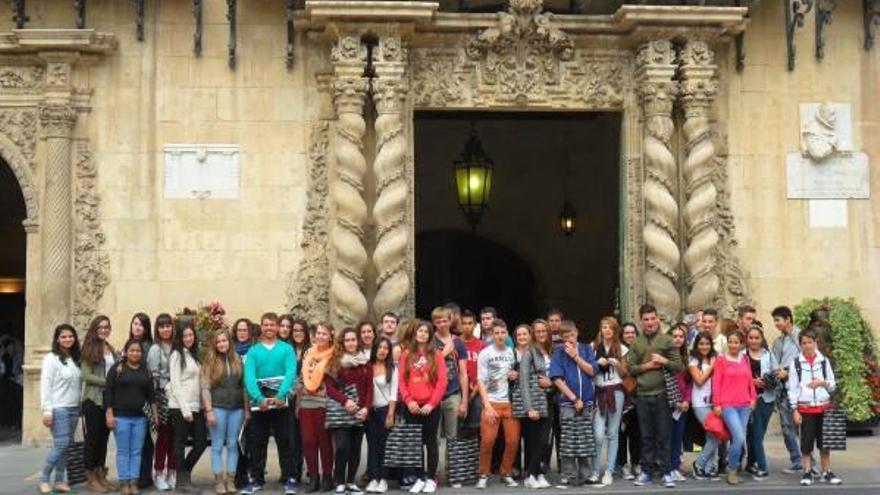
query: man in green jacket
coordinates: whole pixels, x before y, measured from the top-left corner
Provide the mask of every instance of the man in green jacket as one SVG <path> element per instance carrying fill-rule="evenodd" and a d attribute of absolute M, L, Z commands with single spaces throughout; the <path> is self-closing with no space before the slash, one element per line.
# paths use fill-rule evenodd
<path fill-rule="evenodd" d="M 667 402 L 664 369 L 674 375 L 682 369 L 682 364 L 678 350 L 674 348 L 671 336 L 660 333 L 660 322 L 655 306 L 646 303 L 639 310 L 642 332 L 627 352 L 627 364 L 629 373 L 637 379 L 636 406 L 642 443 L 641 456 L 641 473 L 634 483 L 637 487 L 653 484 L 653 473 L 665 474 L 670 452 L 672 412 Z M 670 476 L 664 475 L 664 484 L 668 487 L 674 487 L 674 481 Z"/>

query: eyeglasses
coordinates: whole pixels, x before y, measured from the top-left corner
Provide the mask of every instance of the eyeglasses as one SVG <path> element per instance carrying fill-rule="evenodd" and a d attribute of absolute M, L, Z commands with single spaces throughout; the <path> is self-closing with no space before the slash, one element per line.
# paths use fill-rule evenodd
<path fill-rule="evenodd" d="M 108 324 L 102 324 L 98 325 L 97 329 L 104 330 L 110 330 L 111 328 L 112 327 Z"/>

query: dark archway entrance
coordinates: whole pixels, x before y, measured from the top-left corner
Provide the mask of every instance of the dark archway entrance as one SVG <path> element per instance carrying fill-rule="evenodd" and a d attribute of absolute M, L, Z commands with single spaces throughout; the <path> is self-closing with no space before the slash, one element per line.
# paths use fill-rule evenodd
<path fill-rule="evenodd" d="M 451 301 L 476 312 L 481 306 L 494 306 L 511 326 L 543 316 L 548 308 L 560 308 L 568 318 L 574 319 L 585 336 L 593 333 L 601 317 L 616 311 L 620 274 L 620 143 L 621 115 L 615 113 L 416 112 L 415 119 L 415 154 L 416 306 L 419 317 L 427 317 L 431 308 Z M 473 232 L 458 207 L 452 166 L 474 124 L 486 152 L 495 162 L 489 206 Z M 568 237 L 559 228 L 559 218 L 566 200 L 573 206 L 577 216 L 576 231 Z"/>
<path fill-rule="evenodd" d="M 24 353 L 26 250 L 26 235 L 22 223 L 27 216 L 25 200 L 21 193 L 17 179 L 11 169 L 4 161 L 0 160 L 0 395 L 3 399 L 3 405 L 0 409 L 0 441 L 21 442 L 23 373 L 22 368 Z"/>

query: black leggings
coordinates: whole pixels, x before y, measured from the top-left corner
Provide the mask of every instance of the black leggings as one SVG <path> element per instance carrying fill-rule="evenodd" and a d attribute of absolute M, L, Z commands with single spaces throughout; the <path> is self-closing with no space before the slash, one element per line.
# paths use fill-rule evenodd
<path fill-rule="evenodd" d="M 207 428 L 205 416 L 202 412 L 192 412 L 193 419 L 190 423 L 184 419 L 180 409 L 170 409 L 171 422 L 174 430 L 173 453 L 176 465 L 178 471 L 191 472 L 206 448 L 207 444 Z M 193 444 L 189 453 L 185 455 L 186 441 L 189 436 L 192 436 Z"/>
<path fill-rule="evenodd" d="M 84 450 L 84 467 L 86 471 L 90 471 L 99 468 L 105 467 L 107 451 L 107 447 L 110 431 L 106 425 L 106 420 L 105 411 L 103 407 L 96 405 L 92 400 L 85 400 L 82 406 L 85 427 Z"/>
<path fill-rule="evenodd" d="M 335 451 L 334 464 L 334 480 L 337 485 L 346 484 L 353 484 L 359 467 L 361 454 L 361 448 L 364 431 L 363 427 L 351 427 L 349 428 L 340 428 L 332 430 L 332 438 Z"/>
<path fill-rule="evenodd" d="M 551 423 L 547 417 L 543 417 L 536 421 L 524 416 L 521 420 L 524 441 L 525 467 L 526 471 L 529 475 L 536 476 L 544 474 L 542 469 L 543 453 L 547 445 L 550 434 Z"/>
<path fill-rule="evenodd" d="M 427 469 L 422 468 L 415 470 L 414 474 L 421 479 L 435 479 L 439 460 L 438 435 L 438 431 L 440 419 L 440 408 L 438 407 L 426 416 L 420 414 L 416 415 L 411 414 L 407 408 L 404 413 L 404 419 L 407 424 L 418 424 L 422 425 L 422 441 L 427 451 Z"/>
<path fill-rule="evenodd" d="M 641 456 L 641 438 L 638 419 L 635 408 L 632 408 L 622 416 L 617 458 L 617 468 L 622 469 L 627 463 L 627 453 L 629 449 L 630 468 L 633 469 L 640 464 Z"/>

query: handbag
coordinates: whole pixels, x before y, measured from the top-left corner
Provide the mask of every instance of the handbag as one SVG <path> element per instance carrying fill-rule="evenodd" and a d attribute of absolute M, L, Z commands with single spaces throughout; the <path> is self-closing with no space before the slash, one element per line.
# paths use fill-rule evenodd
<path fill-rule="evenodd" d="M 683 398 L 676 379 L 676 376 L 664 367 L 663 370 L 664 382 L 667 401 L 670 409 L 674 411 L 676 407 L 676 404 L 682 402 Z"/>
<path fill-rule="evenodd" d="M 401 417 L 399 417 L 390 431 L 386 439 L 384 466 L 398 468 L 418 468 L 422 466 L 422 425 L 415 423 L 408 423 Z M 418 449 L 418 455 L 415 455 L 414 449 Z"/>
<path fill-rule="evenodd" d="M 71 486 L 85 482 L 86 478 L 84 460 L 84 443 L 83 439 L 73 441 L 69 444 L 66 450 L 67 461 L 66 468 L 68 484 Z M 85 437 L 85 425 L 84 421 L 80 430 Z"/>
<path fill-rule="evenodd" d="M 347 428 L 361 426 L 362 422 L 357 420 L 354 414 L 350 414 L 339 402 L 329 397 L 326 402 L 325 428 L 332 429 Z M 344 389 L 343 392 L 346 397 L 356 403 L 358 403 L 358 394 L 355 384 L 347 384 Z"/>
<path fill-rule="evenodd" d="M 528 385 L 532 409 L 538 411 L 540 417 L 547 417 L 548 406 L 546 394 L 538 383 L 539 377 L 544 374 L 539 370 L 537 373 L 533 373 L 528 379 Z M 522 418 L 528 416 L 528 411 L 525 406 L 519 384 L 519 380 L 515 382 L 510 382 L 512 413 L 514 417 Z M 533 364 L 535 361 L 534 349 L 529 349 Z"/>
<path fill-rule="evenodd" d="M 839 406 L 833 404 L 823 412 L 823 420 L 821 434 L 823 448 L 831 450 L 846 450 L 847 438 L 847 434 L 846 430 L 847 420 L 845 413 Z"/>
<path fill-rule="evenodd" d="M 570 418 L 564 418 L 560 419 L 560 427 L 561 431 L 559 448 L 559 452 L 562 457 L 594 457 L 596 450 L 592 417 L 592 408 L 586 405 L 581 414 L 577 414 Z"/>
<path fill-rule="evenodd" d="M 709 413 L 703 426 L 707 433 L 711 434 L 717 438 L 719 442 L 725 442 L 730 439 L 730 435 L 722 418 L 713 413 Z"/>
<path fill-rule="evenodd" d="M 447 454 L 448 480 L 450 484 L 459 484 L 466 486 L 476 484 L 478 475 L 477 470 L 479 458 L 479 440 L 475 438 L 473 439 L 451 439 L 447 440 Z"/>
<path fill-rule="evenodd" d="M 628 375 L 622 378 L 622 387 L 627 395 L 631 395 L 635 393 L 637 386 L 637 381 L 632 375 Z"/>

